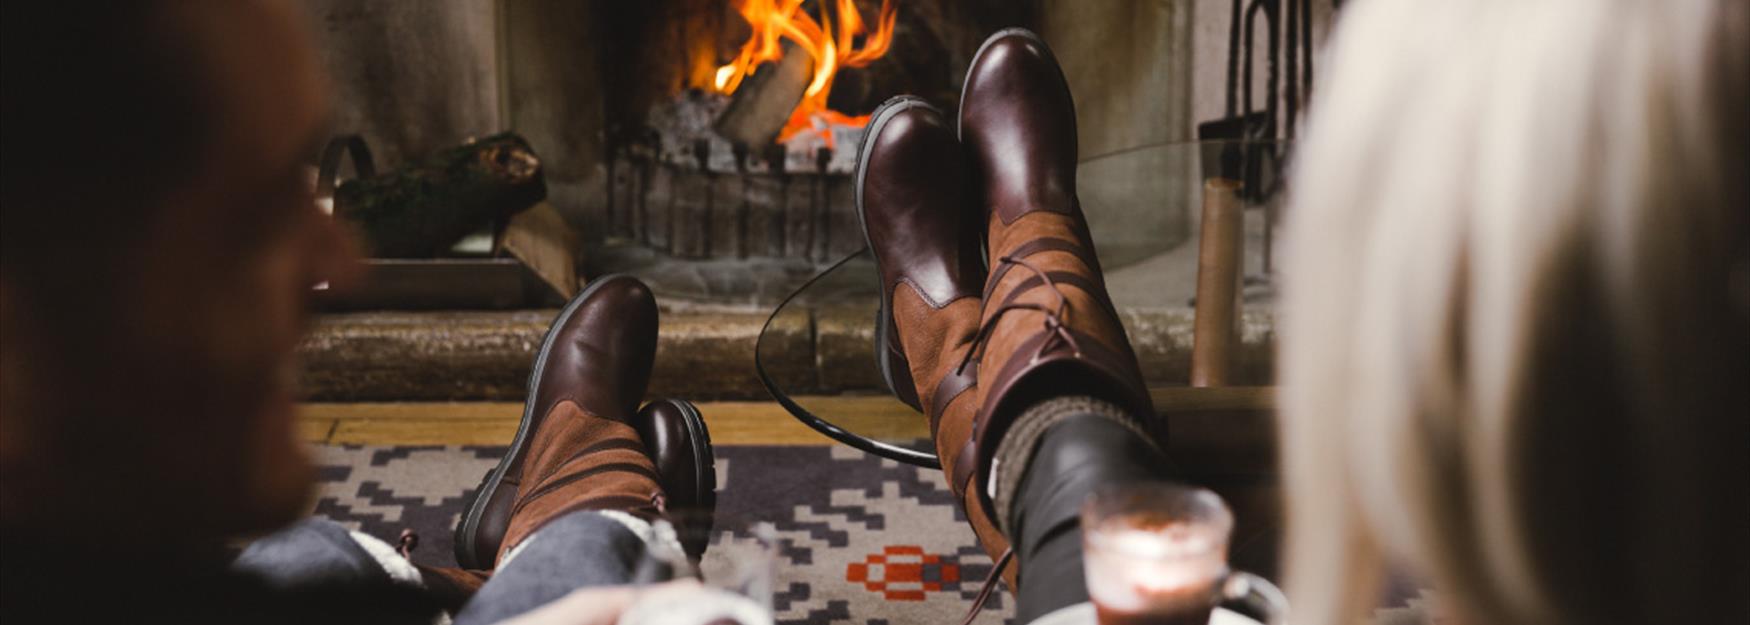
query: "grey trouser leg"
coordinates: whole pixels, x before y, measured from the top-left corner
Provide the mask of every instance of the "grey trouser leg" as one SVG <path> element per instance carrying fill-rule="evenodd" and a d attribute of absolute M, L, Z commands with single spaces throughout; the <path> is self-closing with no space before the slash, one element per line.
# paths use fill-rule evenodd
<path fill-rule="evenodd" d="M 391 578 L 378 562 L 356 542 L 345 527 L 327 519 L 307 518 L 283 530 L 260 539 L 248 546 L 233 563 L 233 569 L 254 575 L 283 590 L 293 590 L 323 587 L 382 585 L 390 582 Z"/>
<path fill-rule="evenodd" d="M 456 625 L 485 624 L 518 615 L 558 599 L 575 590 L 588 587 L 629 584 L 646 551 L 645 542 L 620 522 L 593 512 L 580 511 L 568 514 L 544 526 L 525 541 L 515 554 L 502 564 L 454 619 Z"/>
<path fill-rule="evenodd" d="M 456 624 L 490 623 L 522 614 L 584 587 L 629 584 L 646 551 L 646 543 L 623 524 L 593 511 L 577 511 L 558 518 L 533 534 L 515 556 L 502 565 L 453 619 Z M 328 519 L 310 518 L 254 542 L 239 555 L 232 568 L 262 578 L 271 585 L 289 591 L 319 588 L 389 586 L 392 579 L 380 563 L 361 547 L 346 528 Z"/>

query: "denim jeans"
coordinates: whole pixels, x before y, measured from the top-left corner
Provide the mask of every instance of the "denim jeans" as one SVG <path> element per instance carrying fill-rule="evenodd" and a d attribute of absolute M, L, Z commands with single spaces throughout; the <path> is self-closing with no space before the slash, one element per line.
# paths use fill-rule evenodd
<path fill-rule="evenodd" d="M 454 618 L 456 625 L 491 623 L 518 615 L 557 599 L 579 588 L 632 583 L 647 550 L 646 543 L 622 522 L 598 512 L 580 510 L 556 519 L 529 537 L 496 571 Z M 234 563 L 233 568 L 258 577 L 279 588 L 291 590 L 309 586 L 343 584 L 378 584 L 392 580 L 415 584 L 411 565 L 381 542 L 357 535 L 329 520 L 311 518 L 247 546 Z"/>

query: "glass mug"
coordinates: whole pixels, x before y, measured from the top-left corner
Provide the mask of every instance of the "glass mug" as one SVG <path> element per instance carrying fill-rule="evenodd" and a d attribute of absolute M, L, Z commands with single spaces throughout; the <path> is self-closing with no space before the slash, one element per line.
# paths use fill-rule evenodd
<path fill-rule="evenodd" d="M 1081 513 L 1084 547 L 1084 570 L 1089 593 L 1100 625 L 1206 625 L 1216 606 L 1241 603 L 1273 625 L 1284 622 L 1287 604 L 1280 590 L 1259 575 L 1229 571 L 1226 554 L 1234 516 L 1219 496 L 1207 490 L 1160 482 L 1145 482 L 1097 487 L 1084 504 Z"/>

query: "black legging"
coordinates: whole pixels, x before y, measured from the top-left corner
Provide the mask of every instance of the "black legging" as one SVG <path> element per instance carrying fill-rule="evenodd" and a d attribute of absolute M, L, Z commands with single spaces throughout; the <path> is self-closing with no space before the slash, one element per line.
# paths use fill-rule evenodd
<path fill-rule="evenodd" d="M 1086 414 L 1073 416 L 1051 427 L 1044 435 L 1021 481 L 1012 516 L 1013 545 L 1021 572 L 1016 622 L 1025 624 L 1053 610 L 1089 600 L 1083 573 L 1081 531 L 1078 514 L 1085 498 L 1095 487 L 1105 484 L 1166 478 L 1168 465 L 1160 453 L 1131 430 L 1107 418 Z"/>

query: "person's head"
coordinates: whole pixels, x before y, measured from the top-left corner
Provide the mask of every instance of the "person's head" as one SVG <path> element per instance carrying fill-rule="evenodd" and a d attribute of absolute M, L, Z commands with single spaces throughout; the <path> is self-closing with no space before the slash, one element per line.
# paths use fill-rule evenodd
<path fill-rule="evenodd" d="M 107 543 L 149 536 L 164 544 L 267 529 L 296 517 L 307 498 L 313 470 L 293 431 L 292 400 L 293 357 L 313 284 L 348 276 L 350 244 L 314 206 L 306 167 L 326 130 L 327 94 L 302 17 L 285 2 L 133 0 L 111 3 L 7 2 L 3 10 L 3 174 L 0 183 L 0 471 L 0 520 L 50 534 L 86 532 L 100 523 Z"/>
<path fill-rule="evenodd" d="M 1431 578 L 1443 601 L 1471 623 L 1722 622 L 1745 613 L 1750 573 L 1750 168 L 1750 6 L 1730 0 L 1498 0 L 1467 2 L 1363 0 L 1344 4 L 1291 178 L 1281 331 L 1283 466 L 1290 512 L 1287 576 L 1298 623 L 1350 623 L 1377 598 L 1383 571 L 1398 566 Z"/>

